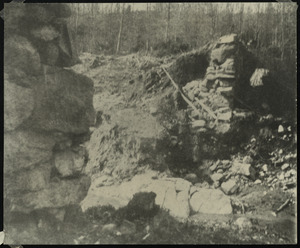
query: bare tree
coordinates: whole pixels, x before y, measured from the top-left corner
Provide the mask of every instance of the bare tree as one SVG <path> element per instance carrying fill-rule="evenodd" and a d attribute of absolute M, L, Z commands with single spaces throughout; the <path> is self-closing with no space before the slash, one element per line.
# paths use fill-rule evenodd
<path fill-rule="evenodd" d="M 285 39 L 284 24 L 285 19 L 284 21 L 285 4 L 284 3 L 280 3 L 281 5 L 281 58 L 282 62 L 284 59 L 284 55 Z"/>
<path fill-rule="evenodd" d="M 170 16 L 171 8 L 171 4 L 169 1 L 167 11 L 167 17 L 166 30 L 165 41 L 167 42 L 169 41 L 169 37 L 170 21 Z"/>
<path fill-rule="evenodd" d="M 119 53 L 121 44 L 121 39 L 123 26 L 124 14 L 125 3 L 123 3 L 122 6 L 121 14 L 120 25 L 118 36 L 117 44 L 116 53 L 117 54 Z"/>
<path fill-rule="evenodd" d="M 146 53 L 148 53 L 149 49 L 149 33 L 148 26 L 146 26 L 147 30 L 146 37 Z M 148 24 L 149 22 L 149 12 L 150 4 L 152 3 L 147 3 L 146 8 L 146 20 Z"/>

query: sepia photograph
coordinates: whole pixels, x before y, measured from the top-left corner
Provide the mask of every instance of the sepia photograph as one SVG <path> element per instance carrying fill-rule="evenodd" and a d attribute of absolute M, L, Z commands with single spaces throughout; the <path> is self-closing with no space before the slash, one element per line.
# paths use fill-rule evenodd
<path fill-rule="evenodd" d="M 15 248 L 25 245 L 58 245 L 151 244 L 238 245 L 297 244 L 297 3 L 287 0 L 267 2 L 63 2 L 14 0 L 1 5 L 2 40 L 4 44 L 3 77 L 4 106 L 3 133 L 3 228 L 0 232 L 1 243 Z"/>

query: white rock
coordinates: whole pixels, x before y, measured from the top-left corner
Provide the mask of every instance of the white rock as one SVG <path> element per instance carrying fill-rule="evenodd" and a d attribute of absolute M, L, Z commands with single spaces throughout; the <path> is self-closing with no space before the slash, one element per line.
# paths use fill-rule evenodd
<path fill-rule="evenodd" d="M 291 171 L 287 171 L 284 176 L 286 177 L 284 178 L 290 178 L 292 175 Z"/>
<path fill-rule="evenodd" d="M 295 169 L 291 169 L 290 171 L 291 175 L 297 175 L 297 171 Z"/>
<path fill-rule="evenodd" d="M 248 218 L 244 217 L 241 217 L 237 219 L 234 223 L 239 229 L 250 229 L 252 227 L 252 223 L 251 222 Z"/>
<path fill-rule="evenodd" d="M 234 173 L 243 175 L 248 176 L 254 175 L 254 170 L 251 166 L 251 164 L 239 163 L 241 162 L 234 161 L 232 167 L 231 166 L 231 171 Z"/>
<path fill-rule="evenodd" d="M 237 35 L 235 34 L 228 34 L 230 35 L 226 35 L 219 38 L 218 42 L 219 44 L 230 43 L 235 42 L 237 39 Z"/>
<path fill-rule="evenodd" d="M 212 214 L 231 214 L 232 212 L 232 208 L 230 199 L 228 196 L 224 195 L 224 193 L 218 189 L 205 189 L 199 188 L 198 191 L 193 194 L 190 199 L 190 205 L 192 210 L 197 213 Z"/>
<path fill-rule="evenodd" d="M 277 176 L 279 180 L 284 180 L 284 177 L 285 179 L 284 173 L 282 173 Z"/>
<path fill-rule="evenodd" d="M 285 170 L 289 168 L 291 166 L 287 163 L 286 163 L 282 165 L 281 170 Z"/>
<path fill-rule="evenodd" d="M 182 191 L 177 193 L 177 198 L 176 196 L 177 202 L 176 206 L 173 206 L 173 208 L 169 208 L 170 210 L 170 214 L 174 216 L 175 217 L 184 218 L 184 219 L 189 217 L 190 213 L 189 198 L 189 192 L 185 191 Z"/>
<path fill-rule="evenodd" d="M 194 193 L 198 191 L 199 187 L 193 186 L 191 186 L 190 190 L 189 194 L 190 192 L 190 196 Z"/>
<path fill-rule="evenodd" d="M 237 191 L 238 187 L 238 185 L 237 185 L 235 180 L 233 179 L 228 180 L 227 182 L 223 182 L 221 186 L 222 191 L 226 194 L 229 195 L 233 194 Z"/>
<path fill-rule="evenodd" d="M 217 118 L 220 120 L 229 121 L 232 117 L 232 111 L 225 113 L 218 113 Z"/>
<path fill-rule="evenodd" d="M 284 127 L 281 125 L 279 125 L 278 128 L 278 133 L 280 133 L 284 132 Z"/>
<path fill-rule="evenodd" d="M 192 183 L 180 178 L 167 178 L 153 179 L 156 175 L 157 178 L 157 172 L 153 171 L 148 171 L 144 174 L 136 175 L 132 180 L 116 185 L 97 187 L 100 183 L 96 179 L 93 181 L 86 197 L 81 203 L 82 210 L 85 211 L 92 207 L 98 206 L 111 205 L 117 209 L 126 206 L 135 193 L 142 192 L 152 192 L 156 193 L 155 203 L 161 207 L 169 211 L 172 216 L 180 218 L 187 218 L 189 215 L 189 190 Z M 177 194 L 176 191 L 180 191 Z"/>
<path fill-rule="evenodd" d="M 217 87 L 217 92 L 222 93 L 223 93 L 226 92 L 224 93 L 232 92 L 233 88 L 234 87 L 219 87 L 218 89 Z"/>
<path fill-rule="evenodd" d="M 211 175 L 211 179 L 215 182 L 219 182 L 224 176 L 223 174 L 219 173 L 213 173 L 215 174 Z"/>
<path fill-rule="evenodd" d="M 206 123 L 206 121 L 204 120 L 196 120 L 192 122 L 192 126 L 193 128 L 204 127 Z"/>
<path fill-rule="evenodd" d="M 260 177 L 264 177 L 265 175 L 266 174 L 262 171 L 260 171 L 259 174 Z"/>
<path fill-rule="evenodd" d="M 268 170 L 268 166 L 269 165 L 265 164 L 262 166 L 262 170 L 265 172 L 269 171 Z"/>
<path fill-rule="evenodd" d="M 256 184 L 261 184 L 263 182 L 259 179 L 258 179 L 253 183 Z"/>
<path fill-rule="evenodd" d="M 210 171 L 212 171 L 216 170 L 219 164 L 220 164 L 220 160 L 219 160 L 216 162 L 211 166 L 210 167 Z"/>
<path fill-rule="evenodd" d="M 194 173 L 190 173 L 188 174 L 183 178 L 186 180 L 192 183 L 196 183 L 198 180 L 198 178 L 196 174 Z"/>
<path fill-rule="evenodd" d="M 188 181 L 181 178 L 179 178 L 176 180 L 175 187 L 176 191 L 189 191 L 191 184 L 192 186 L 191 182 Z"/>

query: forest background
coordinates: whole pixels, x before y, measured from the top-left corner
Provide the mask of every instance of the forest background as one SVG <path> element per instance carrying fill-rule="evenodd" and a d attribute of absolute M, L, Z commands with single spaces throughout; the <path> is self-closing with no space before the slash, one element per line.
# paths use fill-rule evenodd
<path fill-rule="evenodd" d="M 107 55 L 118 54 L 140 53 L 144 55 L 151 55 L 159 57 L 177 54 L 198 48 L 219 37 L 231 33 L 236 33 L 242 41 L 254 54 L 258 56 L 266 67 L 281 74 L 289 75 L 290 79 L 295 82 L 296 78 L 297 26 L 297 3 L 263 2 L 265 3 L 75 3 L 71 4 L 73 14 L 69 21 L 71 36 L 76 44 L 77 53 L 87 52 L 97 54 L 103 54 Z"/>

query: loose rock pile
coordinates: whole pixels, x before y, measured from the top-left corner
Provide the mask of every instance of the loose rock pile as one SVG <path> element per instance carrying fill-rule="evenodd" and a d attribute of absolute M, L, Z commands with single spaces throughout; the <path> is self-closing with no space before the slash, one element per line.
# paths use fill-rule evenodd
<path fill-rule="evenodd" d="M 29 213 L 36 209 L 62 210 L 65 206 L 78 203 L 85 196 L 91 180 L 82 173 L 88 156 L 86 151 L 81 144 L 89 137 L 89 127 L 94 123 L 93 94 L 93 82 L 86 77 L 62 68 L 74 64 L 74 56 L 67 31 L 66 22 L 71 12 L 68 5 L 60 4 L 32 4 L 10 3 L 5 6 L 4 73 L 4 87 L 5 91 L 4 110 L 4 211 L 6 220 L 17 211 Z M 61 219 L 61 210 L 57 218 Z"/>
<path fill-rule="evenodd" d="M 233 126 L 234 122 L 245 119 L 253 114 L 251 111 L 244 109 L 236 109 L 234 102 L 235 102 L 235 92 L 236 86 L 239 82 L 239 78 L 245 68 L 238 64 L 238 58 L 244 56 L 240 51 L 241 44 L 237 41 L 237 35 L 228 35 L 220 38 L 211 52 L 210 59 L 210 63 L 207 68 L 205 77 L 201 80 L 195 80 L 186 84 L 183 88 L 183 90 L 199 111 L 190 108 L 190 115 L 194 120 L 192 123 L 193 128 L 199 132 L 204 132 L 208 129 L 212 129 L 219 133 L 227 133 Z"/>

